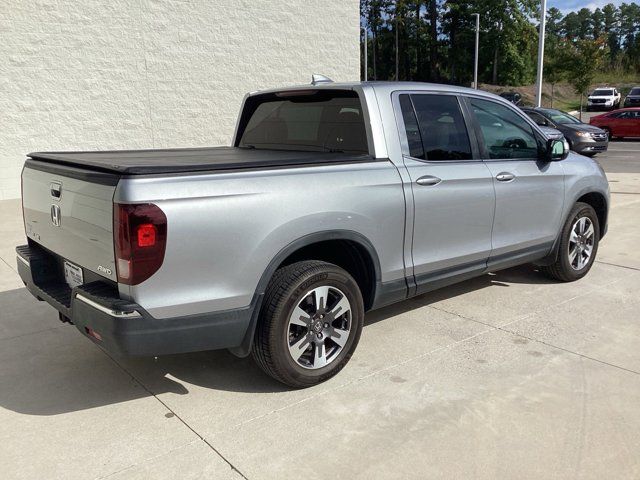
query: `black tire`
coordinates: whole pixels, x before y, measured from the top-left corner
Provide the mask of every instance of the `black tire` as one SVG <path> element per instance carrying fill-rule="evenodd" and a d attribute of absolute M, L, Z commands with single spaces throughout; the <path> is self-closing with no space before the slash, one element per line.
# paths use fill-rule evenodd
<path fill-rule="evenodd" d="M 280 382 L 295 388 L 304 388 L 318 384 L 336 375 L 349 361 L 359 341 L 364 321 L 364 309 L 362 295 L 356 282 L 344 269 L 332 264 L 316 260 L 298 262 L 278 269 L 268 285 L 255 334 L 252 355 L 259 366 L 268 374 Z M 322 367 L 305 368 L 298 363 L 289 352 L 290 330 L 289 320 L 295 308 L 308 297 L 309 292 L 316 288 L 325 286 L 331 287 L 344 294 L 350 305 L 350 315 L 342 317 L 344 322 L 348 318 L 350 328 L 346 342 L 330 361 Z M 307 334 L 315 340 L 311 322 Z M 315 355 L 316 344 L 309 346 Z M 327 335 L 325 340 L 330 341 L 331 337 Z M 335 349 L 337 344 L 330 343 Z M 334 321 L 341 321 L 338 316 Z"/>
<path fill-rule="evenodd" d="M 603 131 L 604 130 L 607 134 L 607 137 L 608 141 L 614 140 L 612 139 L 615 138 L 611 135 L 611 131 L 609 127 L 601 127 Z"/>
<path fill-rule="evenodd" d="M 581 202 L 577 202 L 571 211 L 562 229 L 558 255 L 555 263 L 541 268 L 544 273 L 557 280 L 565 282 L 569 282 L 577 280 L 585 276 L 591 268 L 596 257 L 599 243 L 600 233 L 599 221 L 596 212 L 590 205 Z M 569 251 L 570 252 L 571 243 L 570 238 L 572 230 L 577 221 L 585 216 L 588 219 L 593 227 L 593 237 L 591 254 L 585 264 L 581 268 L 577 268 L 571 264 Z"/>

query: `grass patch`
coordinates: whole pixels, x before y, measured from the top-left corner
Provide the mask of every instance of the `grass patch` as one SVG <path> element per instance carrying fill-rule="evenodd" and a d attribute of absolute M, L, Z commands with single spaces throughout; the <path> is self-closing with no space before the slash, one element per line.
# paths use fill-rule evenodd
<path fill-rule="evenodd" d="M 556 99 L 554 102 L 554 108 L 565 111 L 580 110 L 580 100 L 560 100 Z"/>

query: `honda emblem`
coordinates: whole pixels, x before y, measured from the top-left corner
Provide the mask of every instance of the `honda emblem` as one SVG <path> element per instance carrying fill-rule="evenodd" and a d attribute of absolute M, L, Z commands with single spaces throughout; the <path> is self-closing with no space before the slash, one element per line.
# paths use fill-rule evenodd
<path fill-rule="evenodd" d="M 51 207 L 51 220 L 54 226 L 59 227 L 60 227 L 61 223 L 61 210 L 59 206 L 55 204 L 54 203 Z"/>

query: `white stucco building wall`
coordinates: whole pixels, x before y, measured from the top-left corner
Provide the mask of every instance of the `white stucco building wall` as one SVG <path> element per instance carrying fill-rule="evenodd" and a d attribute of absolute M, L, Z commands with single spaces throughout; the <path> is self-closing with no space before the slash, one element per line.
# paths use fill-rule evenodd
<path fill-rule="evenodd" d="M 20 196 L 20 172 L 27 152 L 41 150 L 79 150 L 197 146 L 227 144 L 230 140 L 242 97 L 247 91 L 295 83 L 308 83 L 312 73 L 322 73 L 338 80 L 357 80 L 359 76 L 359 0 L 0 0 L 0 200 Z"/>

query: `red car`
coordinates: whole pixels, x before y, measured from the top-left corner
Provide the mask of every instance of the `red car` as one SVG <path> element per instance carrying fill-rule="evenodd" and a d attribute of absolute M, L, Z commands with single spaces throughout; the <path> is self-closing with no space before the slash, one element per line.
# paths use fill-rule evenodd
<path fill-rule="evenodd" d="M 624 108 L 590 118 L 589 123 L 599 127 L 608 132 L 609 139 L 616 137 L 624 138 L 625 137 L 640 137 L 640 108 L 635 107 L 633 108 Z"/>

